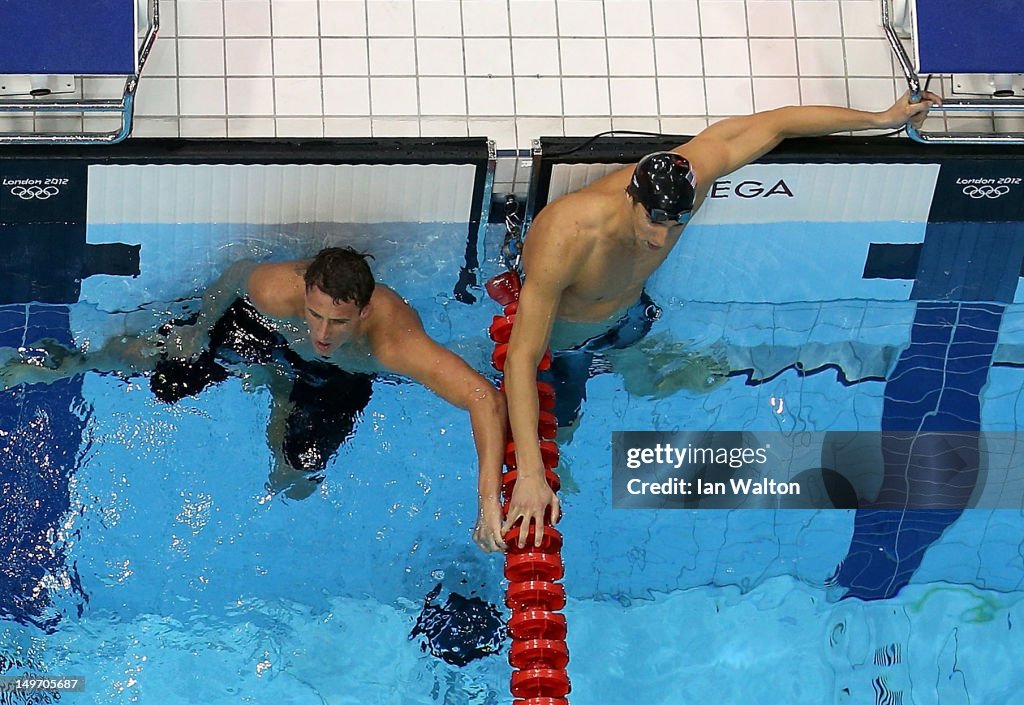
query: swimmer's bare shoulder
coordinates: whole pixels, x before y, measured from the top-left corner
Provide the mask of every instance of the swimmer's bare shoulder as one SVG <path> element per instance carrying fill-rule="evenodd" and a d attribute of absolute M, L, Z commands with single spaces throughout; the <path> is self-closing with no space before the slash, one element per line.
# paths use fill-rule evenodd
<path fill-rule="evenodd" d="M 564 272 L 572 263 L 579 264 L 610 234 L 615 233 L 618 204 L 613 195 L 622 191 L 605 188 L 597 188 L 599 181 L 583 189 L 564 195 L 544 208 L 536 217 L 525 240 L 524 265 L 528 275 L 532 265 L 536 269 L 538 263 L 557 264 Z"/>
<path fill-rule="evenodd" d="M 423 330 L 418 315 L 410 305 L 396 292 L 387 286 L 377 282 L 370 300 L 370 313 L 364 329 L 372 345 L 397 340 L 411 329 Z"/>
<path fill-rule="evenodd" d="M 254 266 L 248 276 L 247 287 L 248 297 L 258 310 L 272 317 L 283 318 L 302 316 L 304 312 L 304 284 L 303 273 L 308 261 L 292 262 L 263 263 Z"/>
<path fill-rule="evenodd" d="M 404 373 L 408 357 L 415 353 L 417 346 L 427 338 L 418 314 L 400 295 L 389 287 L 378 283 L 375 288 L 369 304 L 370 312 L 364 327 L 365 340 L 377 361 L 387 369 Z"/>

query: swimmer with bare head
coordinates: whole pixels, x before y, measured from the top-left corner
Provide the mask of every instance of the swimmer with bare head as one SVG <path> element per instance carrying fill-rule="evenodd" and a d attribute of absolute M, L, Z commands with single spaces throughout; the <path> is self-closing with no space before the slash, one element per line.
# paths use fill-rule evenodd
<path fill-rule="evenodd" d="M 371 396 L 373 373 L 384 370 L 413 379 L 453 405 L 468 411 L 478 466 L 478 513 L 473 539 L 485 552 L 505 549 L 501 530 L 500 476 L 505 444 L 506 414 L 504 396 L 466 362 L 427 335 L 415 310 L 390 288 L 374 281 L 366 255 L 345 247 L 324 248 L 311 260 L 259 263 L 248 260 L 233 263 L 204 294 L 200 311 L 191 321 L 167 327 L 161 334 L 111 339 L 101 350 L 87 352 L 70 349 L 49 340 L 36 346 L 45 358 L 10 359 L 0 370 L 0 387 L 48 381 L 92 370 L 131 376 L 150 371 L 150 386 L 159 398 L 172 403 L 228 376 L 223 364 L 241 366 L 249 383 L 268 387 L 273 397 L 268 436 L 276 461 L 268 487 L 296 500 L 315 491 L 334 452 L 352 435 L 357 419 Z"/>

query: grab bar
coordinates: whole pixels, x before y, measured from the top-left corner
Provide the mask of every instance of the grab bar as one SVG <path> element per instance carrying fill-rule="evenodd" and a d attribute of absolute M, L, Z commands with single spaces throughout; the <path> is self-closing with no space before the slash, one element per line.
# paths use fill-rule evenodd
<path fill-rule="evenodd" d="M 985 132 L 940 132 L 936 131 L 926 132 L 907 124 L 906 128 L 909 138 L 922 143 L 961 144 L 1024 144 L 1024 132 L 989 133 Z M 882 26 L 908 83 L 912 98 L 920 99 L 921 91 L 921 82 L 916 68 L 898 37 L 891 18 L 891 0 L 882 0 Z M 943 99 L 942 106 L 936 106 L 932 110 L 940 112 L 964 112 L 971 111 L 996 112 L 1024 112 L 1024 99 L 1008 98 L 974 99 Z"/>
<path fill-rule="evenodd" d="M 62 99 L 0 100 L 0 114 L 49 113 L 87 113 L 120 114 L 121 124 L 118 129 L 105 132 L 0 132 L 0 144 L 111 144 L 119 142 L 128 137 L 132 129 L 135 96 L 141 73 L 151 51 L 159 30 L 159 0 L 147 0 L 147 18 L 146 35 L 138 51 L 136 67 L 133 74 L 126 76 L 120 99 L 111 98 L 95 99 Z"/>

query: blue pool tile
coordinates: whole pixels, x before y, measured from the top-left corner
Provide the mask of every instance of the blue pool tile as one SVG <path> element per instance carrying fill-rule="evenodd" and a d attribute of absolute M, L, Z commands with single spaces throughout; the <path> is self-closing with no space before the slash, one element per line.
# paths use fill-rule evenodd
<path fill-rule="evenodd" d="M 70 315 L 69 310 L 66 306 L 34 304 L 29 308 L 29 317 L 25 340 L 28 345 L 44 338 L 52 338 L 63 344 L 69 345 L 73 342 L 70 330 Z"/>
<path fill-rule="evenodd" d="M 17 347 L 23 344 L 26 321 L 26 305 L 5 305 L 0 307 L 0 347 Z"/>
<path fill-rule="evenodd" d="M 951 223 L 931 223 L 927 226 L 924 243 L 920 255 L 918 272 L 910 298 L 922 300 L 977 301 L 1012 302 L 1017 287 L 1024 255 L 1024 230 L 1015 222 L 955 222 Z"/>
<path fill-rule="evenodd" d="M 843 598 L 857 598 L 865 600 L 889 599 L 909 582 L 924 556 L 926 551 L 961 514 L 958 510 L 863 510 L 858 511 L 854 534 L 849 552 L 837 570 L 833 582 L 846 588 Z"/>

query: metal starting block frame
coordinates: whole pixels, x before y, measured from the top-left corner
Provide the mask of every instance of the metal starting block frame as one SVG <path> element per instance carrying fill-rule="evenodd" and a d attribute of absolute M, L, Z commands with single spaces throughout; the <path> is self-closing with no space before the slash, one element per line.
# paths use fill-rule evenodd
<path fill-rule="evenodd" d="M 904 7 L 894 13 L 893 0 L 882 0 L 882 26 L 906 78 L 912 96 L 920 97 L 922 87 L 919 74 L 993 75 L 1010 77 L 1024 71 L 1024 0 L 1001 0 L 997 2 L 979 2 L 975 0 L 908 0 L 915 61 L 910 58 L 893 21 L 895 15 L 903 14 Z M 1006 97 L 963 99 L 943 99 L 943 105 L 931 109 L 936 112 L 1024 112 L 1024 97 L 1013 94 L 1012 83 L 1007 81 Z M 989 133 L 981 132 L 924 132 L 907 124 L 907 133 L 914 140 L 926 143 L 991 143 L 1024 144 L 1024 132 Z"/>
<path fill-rule="evenodd" d="M 0 144 L 111 144 L 125 139 L 131 132 L 135 97 L 141 73 L 159 29 L 159 3 L 155 0 L 127 0 L 0 0 L 0 83 L 27 83 L 30 88 L 27 96 L 0 97 Z M 40 114 L 118 114 L 121 121 L 121 128 L 107 132 L 2 131 L 4 117 L 33 116 Z M 83 77 L 123 77 L 124 85 L 121 98 L 62 98 L 53 90 L 54 78 L 60 76 L 65 87 Z"/>

